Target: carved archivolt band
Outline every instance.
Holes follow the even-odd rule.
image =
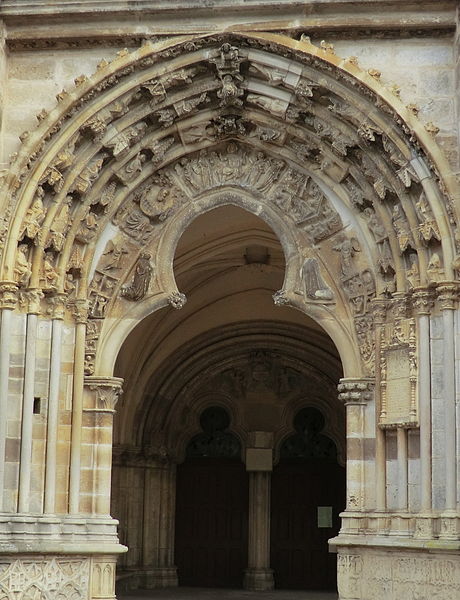
[[[133,52],[122,50],[111,64],[102,60],[93,78],[77,77],[74,89],[59,93],[52,113],[40,112],[37,130],[23,134],[23,146],[6,176],[2,190],[4,220],[1,232],[3,281],[22,290],[41,290],[45,299],[65,295],[78,322],[101,320],[109,314],[115,302],[138,302],[151,293],[163,293],[173,307],[182,308],[186,298],[171,284],[164,286],[158,269],[161,241],[169,221],[185,206],[195,210],[204,195],[235,187],[252,194],[260,203],[292,223],[299,241],[299,289],[282,289],[276,297],[276,303],[294,302],[296,292],[304,303],[347,302],[364,362],[370,369],[374,359],[371,301],[380,294],[386,297],[453,280],[460,263],[455,206],[458,190],[445,161],[428,132],[392,91],[382,87],[375,72],[362,72],[355,59],[341,60],[328,43],[316,48],[305,36],[299,41],[276,34],[234,34],[214,36],[182,37],[153,44],[149,42]],[[88,327],[93,347],[87,351],[89,363],[93,362],[101,324],[94,322]],[[331,249],[338,256],[328,277],[321,265]],[[5,304],[14,303],[14,290],[2,286]],[[356,222],[356,230],[344,229],[344,220]]]

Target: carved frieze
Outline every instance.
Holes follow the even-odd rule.
[[[294,219],[297,226],[303,229],[312,243],[316,243],[336,233],[342,229],[343,225],[339,215],[321,189],[313,180],[298,172],[288,169],[284,173],[278,185],[274,186],[270,194],[270,198],[281,210]]]
[[[47,558],[34,556],[33,558],[22,557],[15,560],[0,560],[0,588],[3,600],[14,600],[18,598],[30,600],[49,597],[61,600],[72,598],[74,600],[87,600],[89,592],[89,576],[90,558],[77,558],[61,556],[54,558]]]

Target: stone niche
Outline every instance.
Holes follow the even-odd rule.
[[[375,550],[360,548],[342,548],[338,549],[338,588],[340,600],[429,600],[458,600],[460,596],[460,562],[456,553],[434,551],[431,553],[405,550],[400,548]]]

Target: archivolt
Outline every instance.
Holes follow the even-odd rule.
[[[26,290],[43,290],[47,299],[89,300],[89,336],[99,337],[102,319],[122,304],[146,296],[148,285],[157,305],[168,301],[180,307],[183,300],[170,277],[171,265],[164,265],[165,232],[176,213],[209,209],[209,196],[225,189],[242,207],[249,208],[239,190],[244,189],[263,210],[288,223],[295,233],[294,262],[277,301],[317,304],[340,298],[359,332],[369,330],[368,302],[377,294],[387,295],[454,278],[457,252],[455,203],[459,193],[445,159],[412,111],[402,105],[397,96],[379,83],[377,72],[364,73],[352,58],[342,61],[327,44],[318,49],[306,39],[296,41],[278,34],[234,34],[181,38],[145,45],[133,52],[122,51],[112,63],[101,62],[93,78],[77,77],[74,90],[58,94],[58,105],[50,114],[40,113],[38,130],[23,135],[24,143],[3,187],[5,221],[3,231],[2,279]],[[309,289],[292,274],[303,272],[303,279],[310,277],[325,283]],[[132,291],[136,269],[145,275],[135,295]]]

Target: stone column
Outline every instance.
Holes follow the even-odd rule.
[[[36,344],[38,316],[40,312],[40,304],[43,294],[40,290],[29,290],[26,296],[26,300],[28,307],[26,334],[24,378],[21,432],[18,509],[19,513],[25,513],[29,512],[30,489],[32,468],[32,460],[33,418],[36,360]]]
[[[379,420],[382,410],[382,406],[376,403],[375,410],[375,507],[377,512],[382,512],[386,511],[386,483],[387,479],[386,466],[386,434],[384,430],[379,427]],[[376,361],[378,361],[381,353],[381,344],[380,346],[382,328],[386,320],[388,305],[386,300],[373,300],[373,305],[374,321],[376,329],[375,350]],[[376,388],[381,391],[381,377],[380,368],[376,366]],[[379,398],[381,397],[379,392]]]
[[[113,418],[115,407],[122,390],[123,379],[114,377],[108,377],[86,376],[84,380],[85,388],[82,425],[85,433],[85,444],[81,446],[82,454],[82,497],[86,496],[86,501],[81,503],[86,512],[91,512],[100,516],[110,516],[110,501],[112,458],[112,440]]]
[[[270,516],[271,494],[271,475],[273,459],[273,435],[268,432],[250,432],[250,443],[252,447],[246,448],[246,468],[249,473],[249,508],[248,565],[244,577],[244,588],[253,591],[265,591],[274,589],[274,582],[273,571],[270,567]]]
[[[443,316],[443,377],[445,417],[445,445],[444,449],[445,459],[445,510],[442,515],[440,537],[444,539],[458,539],[460,534],[459,515],[457,509],[457,437],[455,367],[454,313],[458,290],[456,282],[442,282],[437,289],[439,306]]]
[[[45,513],[55,513],[56,488],[57,456],[57,434],[58,424],[60,380],[61,372],[62,329],[65,305],[65,295],[55,297],[50,300],[52,321],[50,369],[48,401],[45,477],[44,508]]]
[[[430,349],[430,316],[432,304],[431,292],[423,287],[415,290],[414,297],[414,307],[417,317],[418,339],[418,372],[419,376],[418,388],[420,434],[420,488],[421,492],[420,514],[417,518],[415,536],[422,538],[431,538],[433,534],[432,525],[432,474],[431,451],[431,372]]]
[[[148,589],[173,587],[178,585],[177,568],[174,563],[175,506],[176,480],[176,464],[169,458],[166,448],[160,448],[155,451],[148,449],[145,465],[143,530],[143,565],[145,572],[145,585]]]
[[[74,314],[76,326],[73,378],[72,403],[72,417],[71,438],[69,492],[69,514],[75,514],[80,512],[80,487],[81,465],[82,421],[84,374],[85,350],[86,325],[88,313],[88,306],[86,300],[76,300],[75,305]]]
[[[346,406],[347,466],[347,498],[346,513],[360,512],[364,510],[366,493],[365,488],[365,444],[366,436],[365,407],[374,395],[374,378],[342,378],[338,384],[339,398]],[[345,531],[354,529],[352,515],[345,515],[346,521],[344,525]]]
[[[12,312],[15,308],[17,303],[17,285],[13,282],[0,282],[0,309],[1,313],[0,336],[0,415],[4,415],[0,420],[0,513],[4,510],[5,469],[5,455],[7,428],[7,418],[4,418],[8,411],[8,392],[10,360],[11,320]]]

